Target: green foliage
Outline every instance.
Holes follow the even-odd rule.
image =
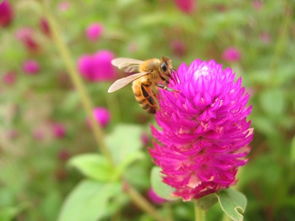
[[[243,215],[245,211],[247,203],[247,200],[245,196],[240,192],[236,190],[229,188],[230,189],[223,190],[216,194],[219,203],[221,208],[228,217],[235,221],[242,221],[243,219]]]
[[[94,179],[96,180],[105,182],[106,181],[111,181],[119,177],[115,170],[105,157],[102,156],[97,154],[83,154],[85,155],[80,155],[75,157],[69,161],[69,165],[74,167],[78,169],[82,174],[88,178]]]
[[[83,220],[88,221],[96,221],[102,219],[106,214],[106,210],[111,204],[111,198],[115,196],[120,193],[120,184],[116,183],[101,183],[93,181],[87,180],[81,182],[71,193],[67,198],[61,210],[58,220],[61,221],[79,221]]]
[[[162,181],[163,177],[162,179],[161,169],[158,167],[153,167],[151,174],[151,185],[155,193],[162,198],[169,200],[174,200],[177,198],[173,197],[174,188],[166,184]]]

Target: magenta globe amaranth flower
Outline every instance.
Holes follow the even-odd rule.
[[[101,107],[96,107],[98,108],[94,108],[93,113],[95,119],[102,127],[106,127],[108,124],[110,120],[111,116],[109,111],[108,110],[108,109]]]
[[[92,23],[94,24],[89,25],[86,30],[86,34],[87,38],[91,41],[95,41],[99,39],[101,36],[103,31],[103,27],[102,25],[97,23]]]
[[[60,139],[64,138],[66,134],[66,130],[65,126],[61,123],[53,123],[52,126],[52,130],[53,134],[56,138]]]
[[[15,34],[16,38],[17,39],[21,42],[28,51],[34,53],[39,52],[41,48],[37,40],[36,39],[35,33],[33,29],[29,27],[24,27],[19,29],[18,29]]]
[[[233,47],[228,47],[230,48],[225,49],[222,55],[222,57],[225,61],[232,62],[238,62],[241,58],[241,54],[239,50],[237,48]]]
[[[10,25],[11,22],[13,18],[13,10],[11,6],[11,5],[8,0],[4,0],[0,2],[0,26],[5,27],[9,25]]]
[[[235,184],[237,169],[248,161],[245,158],[249,151],[245,147],[249,144],[253,137],[253,129],[250,128],[251,122],[246,120],[251,111],[251,107],[247,106],[249,96],[243,87],[241,78],[235,80],[235,73],[229,68],[223,69],[221,65],[212,60],[210,61],[195,60],[189,66],[182,64],[174,74],[173,79],[168,86],[181,92],[178,93],[160,90],[158,97],[160,107],[156,114],[156,121],[161,129],[152,128],[152,134],[159,141],[154,143],[154,148],[150,149],[150,153],[156,164],[162,168],[162,172],[164,176],[163,181],[167,184],[175,188],[174,196],[180,197],[184,200],[196,199],[206,195],[228,187]]]
[[[105,50],[101,50],[103,51],[99,51],[92,55],[84,55],[78,59],[78,68],[83,77],[89,81],[104,81],[113,80],[115,77],[115,71],[111,63],[111,61],[114,57],[113,53],[109,51]]]
[[[34,60],[28,60],[24,62],[23,67],[23,71],[28,74],[33,75],[37,74],[40,70],[40,67],[38,62]]]
[[[196,3],[196,0],[174,0],[176,5],[178,8],[180,10],[185,13],[189,14],[193,12],[196,6],[195,7]]]

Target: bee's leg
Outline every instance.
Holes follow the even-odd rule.
[[[171,92],[178,92],[179,94],[179,91],[168,87],[166,85],[158,84],[157,83],[157,87],[158,87]]]

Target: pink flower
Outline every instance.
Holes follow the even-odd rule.
[[[38,52],[40,49],[39,43],[37,42],[35,37],[34,34],[34,30],[30,28],[26,27],[20,29],[18,29],[15,34],[17,39],[25,46],[28,51],[33,52]]]
[[[174,54],[179,57],[181,57],[185,55],[187,51],[186,45],[181,41],[179,40],[173,40],[170,44],[171,49],[173,53]]]
[[[93,114],[95,119],[102,127],[106,127],[108,124],[110,120],[110,114],[108,110],[108,109],[102,107],[98,107],[93,110]]]
[[[103,31],[103,27],[102,25],[97,23],[92,23],[94,24],[89,25],[86,30],[86,34],[87,38],[91,41],[95,41],[99,39],[101,36]]]
[[[267,32],[262,32],[260,35],[260,40],[265,44],[269,44],[271,41],[271,35]]]
[[[50,37],[51,35],[50,27],[49,26],[48,22],[45,18],[41,18],[39,22],[39,25],[41,30],[46,36]]]
[[[223,69],[221,65],[212,60],[210,61],[204,61],[197,59],[189,66],[182,64],[174,74],[173,79],[168,86],[180,91],[179,93],[160,90],[158,97],[160,107],[156,114],[156,121],[162,129],[157,129],[152,126],[152,134],[159,141],[154,143],[154,148],[150,149],[150,153],[157,165],[162,168],[162,172],[164,176],[163,181],[167,184],[175,188],[174,195],[185,200],[197,199],[221,189],[227,188],[236,182],[236,175],[238,168],[248,162],[245,158],[250,150],[243,148],[250,143],[253,137],[253,129],[250,128],[251,122],[247,121],[247,117],[250,113],[252,108],[247,106],[249,96],[243,87],[241,78],[235,80],[236,76],[230,68]]]
[[[142,133],[140,139],[141,139],[141,143],[145,146],[147,146],[150,142],[150,138],[147,133]]]
[[[240,60],[241,58],[241,54],[239,50],[237,48],[233,47],[230,47],[223,51],[222,57],[225,61],[232,62],[236,62]]]
[[[10,71],[6,73],[3,75],[3,82],[8,85],[13,85],[15,83],[16,79],[16,72],[12,71]]]
[[[178,8],[183,12],[189,14],[193,12],[196,6],[196,0],[175,0],[175,3]]]
[[[115,77],[115,71],[111,63],[111,61],[114,57],[113,53],[109,51],[105,50],[101,50],[103,51],[99,51],[92,55],[84,55],[78,59],[78,68],[83,77],[89,81],[104,81],[113,80]]]
[[[58,5],[58,9],[63,12],[67,11],[70,7],[70,2],[68,1],[62,1],[64,2],[60,2]]]
[[[65,149],[61,150],[58,152],[58,159],[64,162],[68,160],[71,156],[71,154]]]
[[[60,139],[65,137],[66,133],[66,129],[64,125],[60,123],[53,123],[52,126],[52,130],[55,137]]]
[[[8,0],[2,0],[4,1],[0,2],[0,26],[4,27],[8,26],[11,22],[14,16],[13,15],[13,10],[11,6],[11,5]]]
[[[253,8],[257,10],[260,10],[263,6],[263,2],[260,0],[253,0],[252,3]]]
[[[40,69],[39,63],[37,61],[33,60],[28,60],[24,62],[23,67],[23,71],[28,74],[33,75],[38,73]]]
[[[148,192],[148,197],[151,201],[152,202],[156,204],[162,204],[166,202],[166,200],[157,195],[151,187]]]

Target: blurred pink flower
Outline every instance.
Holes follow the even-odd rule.
[[[13,17],[13,10],[11,6],[11,5],[8,0],[2,0],[4,1],[0,2],[0,27],[5,27],[9,25],[12,21]]]
[[[67,11],[70,7],[70,2],[68,1],[62,1],[64,2],[60,2],[58,5],[58,9],[63,12]]]
[[[236,176],[238,168],[246,164],[248,160],[244,158],[249,154],[249,148],[245,148],[250,143],[253,138],[253,128],[251,128],[251,122],[246,119],[251,112],[252,107],[247,105],[249,96],[242,85],[242,78],[236,79],[235,73],[229,68],[223,69],[222,65],[218,64],[214,61],[204,61],[197,59],[188,66],[185,64],[180,65],[178,69],[174,74],[173,79],[168,86],[181,92],[176,94],[165,90],[160,90],[158,96],[159,105],[160,107],[155,116],[157,124],[162,128],[160,129],[152,128],[152,134],[158,140],[154,144],[154,148],[150,149],[150,153],[156,163],[162,170],[164,176],[163,181],[167,184],[175,188],[174,195],[180,197],[186,201],[200,198],[206,195],[228,187],[236,183]]]
[[[55,137],[60,139],[65,137],[66,133],[66,129],[64,125],[60,123],[53,123],[52,126],[53,133]]]
[[[12,140],[16,139],[19,135],[19,132],[16,130],[11,130],[7,131],[7,134],[6,135],[8,139]]]
[[[8,85],[13,85],[15,83],[16,79],[16,72],[12,71],[10,71],[6,73],[3,75],[3,82]]]
[[[257,10],[260,10],[263,6],[263,2],[260,0],[253,0],[252,3],[253,8]]]
[[[114,68],[111,63],[111,61],[114,57],[113,53],[109,51],[105,50],[101,50],[103,51],[99,51],[92,55],[84,55],[78,59],[78,68],[82,76],[89,81],[104,81],[113,80],[115,77],[115,72]]]
[[[95,41],[99,39],[101,36],[103,31],[103,27],[102,25],[97,23],[92,23],[94,24],[89,25],[86,30],[86,34],[87,38],[91,41]]]
[[[66,161],[71,157],[71,155],[68,150],[64,149],[62,151],[61,149],[58,153],[58,159],[65,162]]]
[[[269,44],[271,41],[271,35],[267,32],[262,32],[260,35],[260,40],[265,44]]]
[[[175,55],[179,57],[181,57],[185,55],[187,51],[187,50],[186,46],[183,41],[177,40],[173,40],[172,42],[171,40],[170,46],[173,53]]]
[[[37,42],[35,37],[34,34],[34,30],[28,27],[23,27],[25,28],[21,28],[16,31],[16,38],[25,46],[28,51],[33,52],[38,52],[40,49],[39,43]]]
[[[39,25],[41,30],[46,36],[50,37],[51,35],[51,33],[48,21],[44,18],[41,18],[39,21]]]
[[[32,133],[33,133],[33,138],[40,141],[41,139],[42,141],[45,137],[45,131],[41,128],[37,128],[35,129],[34,129]]]
[[[177,7],[183,12],[189,14],[193,12],[196,6],[196,0],[174,0]]]
[[[28,74],[32,75],[36,74],[40,71],[40,67],[38,62],[34,60],[28,60],[24,62],[23,67],[23,71]]]
[[[241,54],[240,52],[237,48],[233,47],[228,47],[230,48],[225,49],[222,55],[223,60],[230,62],[238,62],[241,58]]]
[[[143,145],[145,146],[149,144],[150,142],[150,138],[147,133],[142,133],[140,138]]]
[[[148,195],[148,197],[152,203],[153,202],[155,204],[162,204],[166,202],[166,200],[157,195],[152,188],[150,188],[147,195]]]
[[[95,119],[102,127],[106,127],[108,124],[110,120],[110,116],[111,117],[109,112],[108,109],[107,109],[103,107],[96,107],[98,108],[94,108],[93,113]]]

